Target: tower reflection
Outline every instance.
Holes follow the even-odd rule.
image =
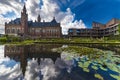
[[[28,45],[24,46],[16,45],[6,45],[5,48],[4,53],[5,51],[4,56],[6,57],[7,56],[12,59],[13,59],[18,62],[20,62],[20,64],[22,71],[23,75],[25,75],[27,63],[28,60],[33,58],[37,60],[38,65],[40,65],[41,61],[41,58],[43,61],[46,57],[47,58],[53,59],[52,60],[55,64],[56,59],[60,57],[60,53],[52,52],[51,49],[59,47],[61,47],[61,45]]]

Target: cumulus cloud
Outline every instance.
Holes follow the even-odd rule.
[[[38,65],[37,60],[38,59],[34,60],[36,59],[32,59],[32,60],[28,62],[28,64],[25,75],[25,80],[34,80],[32,79],[37,80],[41,80],[39,79],[45,80],[49,80],[51,76],[52,77],[56,77],[54,76],[58,74],[57,73],[59,73],[59,71],[57,72],[55,70],[55,66],[52,60],[50,59],[45,59],[43,60],[41,59],[40,65]],[[43,74],[43,78],[42,76]]]
[[[28,60],[27,64],[26,69],[23,68],[21,64],[24,64],[23,60],[21,63],[17,62],[14,60],[7,57],[5,57],[7,58],[3,57],[4,50],[3,52],[4,48],[4,46],[0,46],[0,54],[3,54],[1,55],[0,56],[0,80],[60,80],[60,79],[64,80],[68,80],[70,78],[68,77],[70,72],[71,72],[72,68],[74,65],[73,60],[68,60],[67,57],[69,56],[64,53],[61,54],[61,57],[57,57],[56,55],[56,59],[57,58],[55,62],[53,61],[55,57],[54,55],[53,59],[51,58],[39,58],[40,60],[32,58],[34,59],[30,60],[32,59],[26,59]],[[24,76],[22,71],[23,69],[26,70],[25,73],[25,74]],[[21,59],[19,58],[17,59],[21,61]],[[71,56],[70,54],[69,57]],[[64,75],[63,73],[64,70]],[[12,55],[11,56],[12,58]]]
[[[19,64],[15,64],[15,65],[11,67],[7,67],[9,66],[5,64],[1,64],[0,67],[0,80],[16,80],[22,78],[22,71],[20,69],[20,65]],[[3,62],[10,62],[10,59],[6,58],[5,60],[5,57]]]
[[[10,12],[14,11],[17,17],[19,16],[20,18],[20,14],[22,7],[23,4],[18,0],[0,0],[0,6],[1,6],[0,10],[0,14],[7,14],[7,12]],[[16,5],[15,6],[15,4],[16,4]]]
[[[39,74],[37,73],[39,73],[37,61],[33,59],[34,60],[32,60],[28,62],[28,66],[26,68],[25,76],[25,80],[41,80],[39,78]]]
[[[4,34],[4,24],[5,22],[9,22],[11,20],[8,18],[4,18],[4,16],[0,15],[0,34]]]
[[[39,66],[37,60],[38,59],[33,59],[29,61],[27,67],[25,75],[25,80],[34,80],[32,79],[37,80],[41,80],[39,79],[44,80],[58,80],[64,77],[65,77],[68,77],[64,75],[63,77],[63,74],[61,71],[64,69],[69,69],[70,69],[73,64],[70,63],[72,63],[71,59],[69,62],[69,60],[65,60],[58,58],[57,59],[55,63],[53,61],[51,58],[46,58],[42,59],[41,57],[40,64]],[[66,71],[67,72],[63,72],[65,73],[68,73],[67,70]],[[67,78],[64,79],[66,80]]]
[[[67,34],[68,29],[71,28],[84,28],[86,27],[84,23],[83,24],[82,20],[74,20],[75,18],[75,14],[71,12],[71,9],[69,8],[67,8],[65,12],[63,11],[61,11],[61,9],[57,2],[59,1],[57,0],[26,0],[25,2],[27,10],[27,12],[29,16],[29,20],[32,20],[30,19],[34,20],[36,19],[38,14],[40,14],[42,19],[42,20],[49,21],[50,21],[54,18],[52,17],[56,17],[57,22],[60,22],[61,23],[62,31],[63,34]],[[7,12],[12,12],[13,10],[16,15],[15,14],[14,18],[19,17],[20,17],[20,13],[23,5],[21,2],[23,1],[21,0],[11,0],[7,1],[9,0],[5,1],[7,0],[2,0],[0,4],[1,8],[0,9],[0,15],[3,14],[7,14]],[[66,0],[63,2],[64,4],[69,2],[71,0]],[[1,16],[3,17],[3,22],[5,22],[5,20],[6,22],[5,17]],[[40,5],[41,1],[43,4],[42,3],[41,8]],[[0,33],[4,33],[2,32],[0,31]],[[73,4],[70,5],[73,6]],[[14,5],[15,4],[17,5]]]
[[[25,3],[27,4],[33,4],[31,5],[27,5],[27,7],[30,12],[28,12],[32,19],[35,19],[35,15],[37,18],[37,14],[40,14],[42,19],[43,20],[47,21],[51,21],[55,15],[57,21],[61,23],[62,31],[63,34],[67,34],[68,29],[71,28],[84,28],[86,27],[84,23],[83,24],[82,20],[77,21],[79,20],[74,20],[75,18],[75,14],[71,12],[71,9],[69,8],[66,9],[66,12],[61,11],[60,6],[58,6],[56,2],[53,0],[45,0],[41,1],[43,2],[43,5],[42,5],[40,10],[39,5],[40,1],[38,0],[37,0],[33,2],[33,0],[30,0]],[[65,1],[64,3],[66,3]]]
[[[1,64],[1,59],[5,58],[4,57],[4,46],[2,45],[0,45],[0,62]]]
[[[0,10],[0,34],[4,34],[4,24],[5,22],[9,22],[11,19],[15,19],[16,17],[20,17],[20,12],[22,8],[22,4],[23,5],[19,0],[0,0],[0,7],[1,5]],[[13,12],[17,15],[11,17],[11,18],[4,17],[3,15],[9,15],[8,12]],[[15,6],[15,4],[16,4],[16,5]]]
[[[35,20],[37,17],[40,11],[40,7],[39,6],[40,0],[29,0],[25,1],[26,6],[28,15],[29,15],[29,19]]]
[[[68,29],[71,28],[78,28],[78,29],[82,28],[86,28],[85,24],[82,22],[82,20],[77,21],[79,20],[74,20],[75,18],[75,14],[72,13],[70,9],[69,7],[65,13],[63,13],[61,14],[65,17],[61,20],[62,32],[62,33],[67,34],[68,33]]]

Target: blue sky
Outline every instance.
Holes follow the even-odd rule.
[[[111,19],[114,18],[118,18],[119,20],[120,16],[120,0],[70,0],[70,2],[66,4],[62,4],[62,2],[60,5],[62,10],[66,10],[67,7],[70,7],[72,12],[76,14],[75,19],[79,19],[77,20],[81,19],[83,20],[87,27],[91,27],[92,20],[93,21],[97,21],[102,23],[106,23],[107,22]],[[77,2],[73,4],[75,5],[74,6],[70,6],[73,2]],[[76,3],[80,3],[81,1],[81,4],[78,4],[76,7]]]
[[[0,7],[0,18],[4,20],[2,21],[5,21],[17,18],[18,17],[20,17],[20,13],[25,2],[25,4],[26,4],[30,20],[35,20],[38,14],[40,14],[42,19],[49,21],[55,16],[57,21],[62,23],[61,24],[63,29],[63,33],[64,33],[66,29],[72,27],[76,26],[80,28],[84,28],[86,27],[91,28],[92,26],[92,22],[95,21],[103,23],[107,23],[110,19],[115,18],[116,18],[120,19],[120,0],[0,0],[0,5],[3,7]],[[0,23],[1,25],[1,21]]]

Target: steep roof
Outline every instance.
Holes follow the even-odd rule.
[[[60,25],[60,23],[57,23],[56,18],[55,20],[55,16],[51,22],[36,22],[28,21],[29,28],[30,27],[55,27]]]
[[[54,27],[59,25],[59,23],[47,22],[29,22],[29,27]]]
[[[50,22],[40,22],[36,21],[38,22],[28,21],[28,27],[55,27],[60,25],[60,23],[57,23],[57,22],[54,17],[53,20]],[[15,20],[11,20],[8,24],[16,24],[20,25],[21,23],[21,18],[16,18]]]
[[[11,24],[20,24],[20,18],[16,18],[15,20],[12,20],[8,23]]]
[[[55,20],[55,16],[51,22],[52,23],[57,23],[56,18]]]

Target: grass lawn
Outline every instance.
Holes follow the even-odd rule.
[[[27,44],[42,43],[48,43],[63,44],[109,44],[113,45],[120,44],[120,40],[118,39],[112,38],[114,39],[110,38],[112,39],[108,38],[60,38],[56,39],[58,38],[54,39],[33,39],[35,40],[29,39],[24,39],[24,40],[18,37],[0,37],[0,44],[21,44],[22,45]]]

